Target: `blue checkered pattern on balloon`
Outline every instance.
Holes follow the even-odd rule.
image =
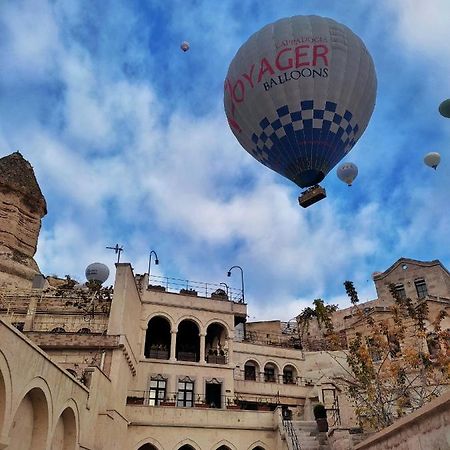
[[[326,174],[345,156],[357,142],[358,125],[353,122],[353,114],[347,110],[339,112],[338,104],[331,102],[327,102],[319,108],[312,100],[301,102],[299,110],[291,111],[287,104],[277,109],[277,116],[272,121],[265,117],[258,123],[262,131],[258,134],[254,133],[251,138],[255,146],[251,153],[257,159],[272,169],[294,181],[300,172],[315,168]]]

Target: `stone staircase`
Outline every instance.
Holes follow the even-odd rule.
[[[329,446],[326,433],[321,433],[317,431],[317,426],[315,421],[292,421],[292,427],[295,432],[297,436],[297,441],[299,445],[301,450],[330,450],[330,446]]]

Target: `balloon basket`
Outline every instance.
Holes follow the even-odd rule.
[[[326,198],[326,193],[325,189],[318,185],[315,185],[303,192],[301,194],[298,198],[299,203],[304,209],[319,201]]]

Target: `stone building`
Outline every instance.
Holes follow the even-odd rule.
[[[5,248],[21,255],[0,266],[2,286],[0,290],[0,449],[21,450],[129,449],[134,450],[280,450],[332,448],[325,434],[317,432],[312,413],[314,404],[322,401],[327,408],[330,426],[345,434],[348,444],[353,446],[349,431],[357,424],[353,410],[337,380],[346,374],[337,360],[345,361],[344,351],[328,352],[306,348],[299,338],[296,323],[275,321],[246,323],[247,307],[240,292],[209,283],[191,283],[180,285],[178,280],[134,274],[130,263],[117,264],[113,289],[75,288],[69,280],[56,283],[40,274],[31,261],[36,248],[40,219],[45,213],[45,203],[28,163],[18,154],[2,159],[7,172],[12,159],[28,173],[27,183],[4,177],[10,188],[2,191],[3,206],[15,202],[15,208],[4,207],[0,232]],[[384,283],[392,278],[407,289],[416,286],[423,294],[423,279],[431,301],[449,301],[448,273],[439,262],[425,263],[402,259],[384,273],[375,276],[380,303],[387,301],[383,293]],[[348,321],[349,311],[337,314],[346,334],[356,327]],[[8,223],[13,223],[20,209],[22,215],[12,236],[8,236]]]

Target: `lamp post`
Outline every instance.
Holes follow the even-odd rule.
[[[150,274],[151,270],[152,254],[155,256],[155,264],[158,265],[159,265],[159,262],[158,257],[155,251],[153,250],[152,249],[149,255],[148,275],[149,283],[150,285]]]
[[[222,282],[220,283],[218,283],[226,288],[226,293],[228,299],[229,293],[229,287],[226,283]]]
[[[241,266],[235,265],[230,268],[227,274],[228,277],[231,277],[231,272],[234,268],[238,268],[240,270],[241,274],[241,280],[242,296],[242,300],[239,302],[244,303],[245,303],[244,288],[244,279],[243,270]]]

